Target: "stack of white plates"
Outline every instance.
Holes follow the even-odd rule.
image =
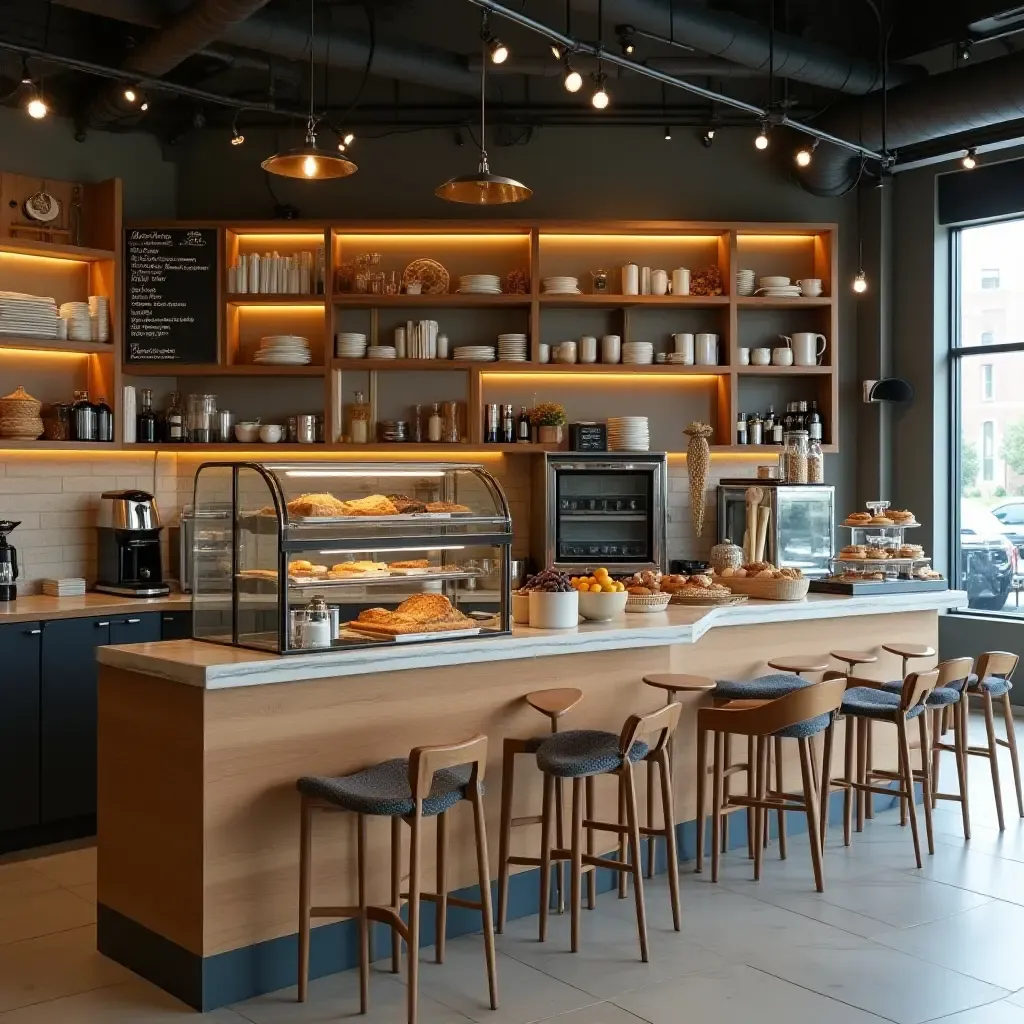
[[[369,346],[366,350],[366,357],[373,359],[392,359],[397,357],[397,349],[393,346],[378,346]]]
[[[6,291],[0,291],[0,334],[37,338],[56,338],[58,334],[58,313],[56,304],[53,298]]]
[[[622,347],[622,361],[626,364],[652,364],[654,360],[654,344],[643,342],[623,342]]]
[[[759,278],[757,291],[768,297],[797,297],[801,294],[799,285],[792,285],[788,277],[772,276]]]
[[[60,317],[68,322],[67,334],[68,340],[83,341],[95,340],[92,334],[92,327],[89,304],[85,302],[75,302],[64,302],[60,307]]]
[[[279,336],[266,336],[260,339],[260,347],[254,356],[254,363],[261,365],[306,365],[312,362],[308,338],[297,336],[281,335]]]
[[[498,358],[502,361],[526,361],[528,347],[526,334],[513,334],[499,334],[498,339]]]
[[[545,294],[580,294],[580,290],[578,284],[578,278],[566,276],[554,276],[542,278],[543,290]]]
[[[45,595],[59,597],[83,596],[86,592],[86,580],[82,578],[62,578],[58,579],[42,579],[42,590]]]
[[[502,294],[500,278],[496,275],[480,274],[461,275],[458,292],[464,294]]]
[[[749,296],[753,295],[755,288],[755,271],[750,269],[738,269],[736,275],[736,291],[738,296]]]
[[[640,451],[648,451],[650,446],[649,425],[648,418],[644,416],[624,416],[622,417],[609,417],[607,421],[608,443],[609,450]]]
[[[335,354],[337,358],[365,358],[367,350],[367,337],[365,333],[349,332],[338,332],[335,336]]]
[[[93,295],[88,297],[88,301],[91,323],[95,330],[95,341],[107,342],[110,338],[109,303],[108,297],[100,295]]]
[[[496,357],[494,346],[477,345],[475,346],[463,346],[454,348],[454,359],[466,361],[494,361]]]

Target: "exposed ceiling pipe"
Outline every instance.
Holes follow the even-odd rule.
[[[433,48],[382,40],[377,38],[371,73],[376,75],[472,96],[479,95],[479,77],[469,68],[465,57]],[[232,27],[220,37],[220,42],[260,51],[283,59],[308,61],[309,57],[309,28],[273,12],[263,11]],[[361,71],[365,67],[369,53],[369,39],[363,34],[346,30],[342,32],[318,31],[314,55],[315,63],[345,69]],[[153,5],[145,0],[54,0],[62,6],[142,26],[154,27]]]
[[[610,23],[631,24],[690,45],[703,52],[767,74],[771,47],[769,28],[740,16],[684,0],[607,0],[604,5],[606,20]],[[851,56],[837,49],[776,31],[774,38],[774,72],[777,76],[855,94],[867,93],[881,86],[881,69],[876,61]],[[911,65],[892,65],[888,71],[889,84],[894,85],[921,77],[926,72]],[[569,0],[572,8],[594,14],[594,0]]]
[[[742,78],[763,76],[760,71],[717,58],[653,57],[645,61],[648,65],[666,73],[684,77]],[[488,63],[488,76],[519,75],[561,78],[565,73],[562,63],[553,61],[550,57],[513,57],[500,64]],[[582,73],[596,68],[596,60],[583,57],[574,59],[573,66]],[[468,58],[470,69],[478,73],[483,59],[475,55]]]
[[[1024,55],[1024,51],[948,71],[923,81],[903,85],[888,91],[886,143],[889,151],[1024,118]],[[882,109],[881,96],[869,96],[837,107],[814,123],[831,134],[859,137],[863,145],[873,148],[881,145]],[[800,181],[809,191],[827,195],[836,194],[851,186],[858,174],[858,159],[834,146],[823,143],[818,147],[811,165],[800,173]]]

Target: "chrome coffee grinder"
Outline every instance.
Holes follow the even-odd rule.
[[[17,599],[17,588],[16,583],[19,573],[16,549],[8,543],[8,536],[16,527],[20,525],[20,521],[0,520],[0,602],[9,602]]]

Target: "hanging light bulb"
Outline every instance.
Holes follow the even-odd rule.
[[[564,68],[563,84],[566,90],[571,93],[576,93],[582,88],[583,82],[583,78],[581,74],[573,68],[566,57]]]
[[[591,98],[592,105],[597,109],[602,110],[607,108],[610,102],[610,97],[605,87],[605,76],[600,73],[595,76],[596,89]]]
[[[346,147],[344,141],[339,141],[338,146],[338,151],[343,153],[346,151]]]
[[[303,158],[302,165],[302,171],[305,177],[310,178],[316,178],[318,171],[318,162],[316,156],[309,154]]]
[[[555,60],[562,60],[563,52],[559,44],[555,43],[550,43],[550,51]]]
[[[715,136],[715,128],[708,128],[701,138],[702,145],[706,148],[710,148],[713,144]]]
[[[34,119],[40,120],[46,117],[49,111],[48,106],[37,87],[35,92],[26,105],[26,110],[30,117]]]
[[[672,136],[671,126],[666,126],[664,130],[664,139],[671,142]]]
[[[853,285],[853,290],[858,294],[863,293],[867,290],[868,286],[865,272],[861,269],[854,278]]]
[[[494,64],[503,64],[508,58],[510,51],[506,45],[496,38],[492,38],[488,44],[488,48],[491,60]]]
[[[966,169],[970,170],[974,169],[977,165],[976,151],[974,148],[970,148],[962,159],[962,166]]]
[[[767,125],[762,123],[760,133],[755,137],[754,144],[757,149],[763,151],[768,148],[769,142],[767,131]]]
[[[351,145],[355,141],[355,137],[353,133],[347,132],[343,137],[342,141],[346,147]]]
[[[809,166],[812,161],[814,151],[816,150],[820,140],[815,139],[810,147],[803,147],[795,153],[795,161],[798,166],[802,168]]]
[[[237,127],[233,126],[232,131],[231,145],[235,146],[239,146],[243,144],[245,140],[245,136],[238,131]]]
[[[140,111],[144,112],[148,111],[149,107],[149,101],[143,101],[140,106]]]
[[[138,95],[132,86],[127,86],[123,91],[123,96],[126,101],[133,104],[137,101]]]

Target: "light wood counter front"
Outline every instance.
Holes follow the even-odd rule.
[[[413,746],[459,741],[481,732],[489,737],[486,800],[492,876],[496,877],[501,740],[545,734],[548,722],[523,700],[529,690],[572,685],[585,697],[562,721],[562,728],[598,728],[618,732],[629,713],[651,711],[664,703],[664,693],[642,683],[643,675],[678,671],[740,680],[766,673],[768,658],[825,655],[832,649],[869,650],[879,655],[869,675],[885,679],[899,676],[899,659],[881,650],[883,642],[937,643],[939,601],[918,610],[897,610],[876,599],[873,612],[718,625],[691,641],[667,639],[612,649],[588,650],[585,641],[557,656],[541,656],[523,639],[522,656],[389,670],[386,660],[357,674],[304,678],[312,657],[270,657],[290,681],[205,688],[127,666],[128,650],[103,649],[99,693],[99,948],[196,1006],[210,1007],[294,980],[297,920],[299,805],[294,783],[302,774],[343,775],[392,757],[407,756]],[[333,815],[315,820],[313,902],[340,905],[353,901],[354,816]],[[681,823],[695,818],[695,709],[706,696],[688,694],[676,742],[676,813]],[[471,814],[452,814],[450,872],[452,889],[474,884]],[[151,644],[139,664],[191,653],[206,651],[212,664],[232,655],[252,665],[270,658],[206,645]],[[516,782],[516,815],[540,813],[540,774],[522,757]],[[369,820],[370,864],[386,865],[388,823]],[[615,819],[614,783],[597,780],[598,818]],[[536,853],[540,829],[529,826],[513,831],[513,853]],[[381,900],[388,884],[387,870],[371,871],[369,901]],[[512,914],[536,912],[535,897],[512,904]],[[693,857],[692,831],[682,833],[684,856]],[[427,878],[433,869],[428,835],[423,866]],[[885,750],[889,738],[880,729],[876,749]],[[947,606],[961,604],[960,594],[949,593]],[[334,924],[314,930],[327,937]]]

